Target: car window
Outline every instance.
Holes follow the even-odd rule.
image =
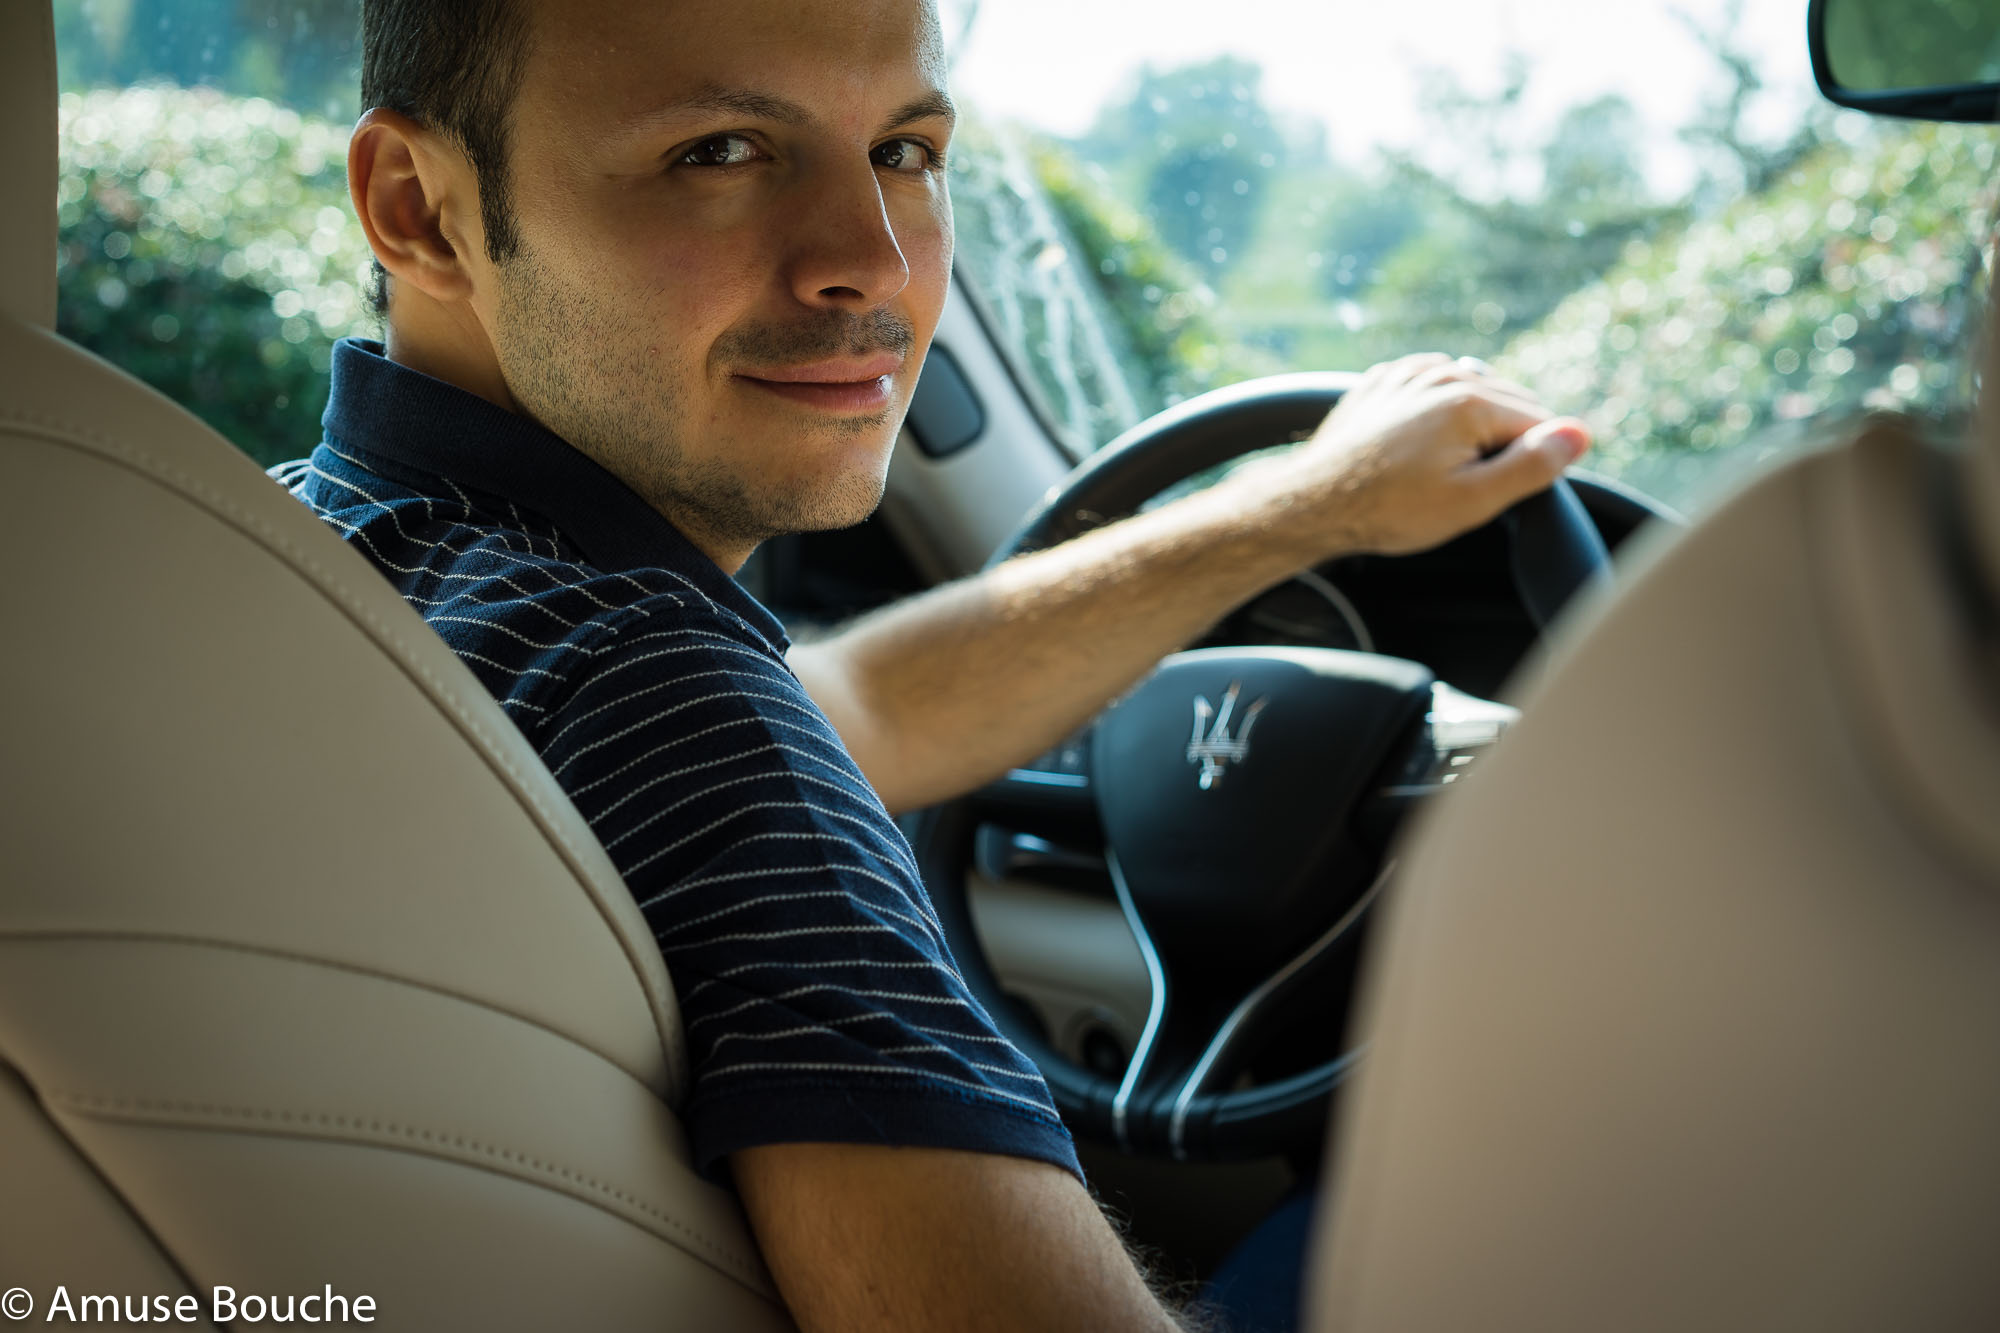
[[[1690,509],[1751,468],[1822,435],[1823,418],[1878,406],[1949,415],[1970,401],[1969,351],[1992,256],[1996,130],[1881,120],[1830,108],[1812,89],[1800,0],[1644,0],[1587,8],[1562,0],[1441,0],[1421,10],[1267,0],[1157,0],[1140,23],[1119,0],[968,2],[948,7],[956,93],[971,121],[955,184],[961,268],[1051,416],[1088,449],[1179,398],[1255,375],[1293,369],[1355,369],[1404,352],[1432,349],[1483,357],[1597,428],[1592,465]]]
[[[1642,0],[1590,10],[1562,0],[1438,0],[1419,25],[1408,10],[1295,0],[1156,0],[1140,23],[1122,0],[948,0],[943,9],[963,127],[951,157],[961,276],[1049,418],[1079,449],[1097,447],[1166,404],[1255,375],[1300,368],[1353,368],[1424,348],[1480,355],[1598,427],[1593,465],[1687,508],[1739,473],[1809,439],[1822,416],[1874,405],[1949,414],[1969,401],[1973,312],[1990,271],[1996,130],[1893,122],[1831,110],[1811,90],[1798,0]],[[171,394],[264,463],[301,454],[316,440],[331,341],[375,329],[362,304],[368,254],[346,199],[342,163],[356,104],[358,1],[57,0],[61,93],[60,329]]]
[[[358,99],[358,5],[355,0],[293,0],[287,4],[212,4],[204,0],[57,0],[56,11],[60,89],[58,330],[167,393],[265,465],[309,452],[319,437],[331,343],[347,333],[373,331],[362,300],[369,253],[344,188],[346,143]]]

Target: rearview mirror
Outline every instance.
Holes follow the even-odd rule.
[[[1812,0],[1807,14],[1813,71],[1821,93],[1837,104],[1880,114],[1940,120],[1989,121],[2000,119],[2000,4],[1994,0]]]

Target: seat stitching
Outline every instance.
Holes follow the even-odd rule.
[[[101,1161],[85,1149],[70,1129],[49,1113],[38,1088],[25,1069],[13,1063],[7,1054],[0,1053],[0,1083],[17,1083],[22,1094],[33,1101],[42,1121],[89,1175],[131,1220],[132,1224],[151,1245],[162,1264],[180,1278],[190,1292],[202,1290],[188,1269],[184,1258],[160,1231],[155,1220],[145,1213],[121,1182],[114,1179]]]
[[[538,795],[524,773],[503,754],[502,743],[469,712],[457,691],[414,658],[413,645],[359,602],[346,583],[261,520],[191,476],[147,451],[67,421],[17,409],[0,410],[0,426],[28,427],[58,446],[74,448],[81,444],[106,453],[146,477],[205,504],[310,577],[312,586],[392,652],[397,667],[421,681],[430,695],[478,743],[479,756],[510,779],[509,788],[536,813],[541,832],[559,846],[579,880],[588,883],[578,846],[560,826],[563,821]],[[686,1094],[682,1072],[688,1066],[683,1037],[676,1029],[660,1031],[668,1056],[669,1099],[678,1106]],[[616,928],[593,893],[585,892],[628,956],[635,977],[655,1009],[666,1007],[634,955],[623,931]]]
[[[0,941],[108,941],[213,948],[330,969],[416,989],[472,1006],[535,1028],[592,1054],[651,1094],[652,1086],[612,1055],[540,1019],[440,985],[369,966],[256,943],[153,931],[17,927],[0,924]]]
[[[372,1135],[406,1143],[448,1148],[546,1177],[553,1177],[649,1217],[702,1252],[712,1262],[739,1279],[760,1276],[761,1265],[695,1229],[668,1212],[595,1177],[536,1157],[454,1132],[429,1129],[375,1117],[266,1107],[238,1107],[194,1101],[108,1096],[56,1089],[43,1089],[43,1097],[78,1113],[103,1118],[145,1122],[160,1117],[175,1117],[182,1123],[203,1118],[240,1127],[269,1126],[263,1131],[307,1139],[302,1131],[313,1128],[341,1131],[364,1142]]]

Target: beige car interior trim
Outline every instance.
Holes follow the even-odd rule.
[[[94,1291],[99,1284],[177,1296],[193,1292],[192,1285],[167,1259],[140,1220],[42,1110],[30,1088],[12,1068],[0,1065],[0,1162],[0,1201],[13,1206],[0,1206],[0,1254],[16,1262],[23,1256],[40,1255],[40,1280]]]
[[[56,258],[58,233],[55,183],[58,179],[57,80],[53,8],[40,0],[14,0],[0,8],[0,63],[7,77],[0,84],[0,122],[7,130],[0,138],[0,179],[8,183],[7,199],[0,206],[0,315],[35,327],[54,327],[57,304]],[[47,191],[36,191],[33,182],[49,182]]]
[[[937,343],[948,347],[983,408],[985,420],[979,439],[944,459],[927,457],[905,428],[891,456],[881,516],[926,576],[939,583],[966,576],[979,570],[1019,520],[1063,480],[1071,464],[1057,448],[1047,444],[1047,432],[974,311],[962,279],[954,278],[938,327]]]
[[[140,1173],[149,1199],[208,1201],[194,1225],[175,1241],[203,1292],[221,1284],[243,1291],[318,1293],[326,1283],[349,1298],[370,1294],[377,1304],[376,1328],[419,1330],[667,1329],[698,1333],[780,1333],[793,1327],[780,1306],[692,1254],[594,1204],[511,1175],[406,1152],[233,1132],[103,1121],[94,1129],[95,1147],[119,1169]]]
[[[1828,666],[1841,673],[1856,723],[1856,742],[1869,750],[1885,801],[1908,817],[1919,839],[1976,879],[2000,869],[2000,810],[1991,799],[2000,788],[2000,685],[1967,637],[1935,525],[1930,458],[1912,437],[1884,428],[1845,453],[1845,466],[1825,468],[1812,478],[1819,491],[1809,509],[1810,567],[1829,642]]]
[[[1136,1047],[1150,1008],[1151,987],[1143,956],[1118,903],[1013,877],[995,880],[975,871],[967,873],[967,903],[989,964],[1004,988],[1033,1004],[1057,1048],[1070,1059],[1082,1061],[1081,1038],[1092,1028],[1102,1028],[1117,1037],[1127,1053]]]
[[[444,1001],[430,991],[234,950],[100,939],[0,941],[0,1012],[20,1013],[37,1004],[63,1013],[63,1024],[23,1030],[0,1016],[0,1037],[11,1056],[37,1071],[38,1093],[74,1142],[94,1150],[93,1121],[125,1121],[374,1145],[451,1160],[538,1183],[612,1212],[699,1256],[747,1287],[769,1290],[761,1262],[717,1197],[704,1215],[670,1193],[686,1145],[671,1112],[652,1090],[580,1045],[477,1004]],[[193,1060],[180,1034],[224,1031],[231,1037],[223,1059]],[[341,1014],[306,1046],[297,1039],[314,1014]],[[150,997],[143,1012],[128,1005],[131,987]],[[524,1066],[537,1074],[525,1089],[518,1075]],[[240,1013],[245,995],[258,999],[254,1012]]]

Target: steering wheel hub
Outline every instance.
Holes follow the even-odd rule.
[[[1101,719],[1093,730],[1092,770],[1103,828],[1130,886],[1136,909],[1163,954],[1202,960],[1198,975],[1216,980],[1265,972],[1338,916],[1367,885],[1369,857],[1353,846],[1348,816],[1420,725],[1431,698],[1432,672],[1421,664],[1383,656],[1329,649],[1251,647],[1206,649],[1177,654]]]

